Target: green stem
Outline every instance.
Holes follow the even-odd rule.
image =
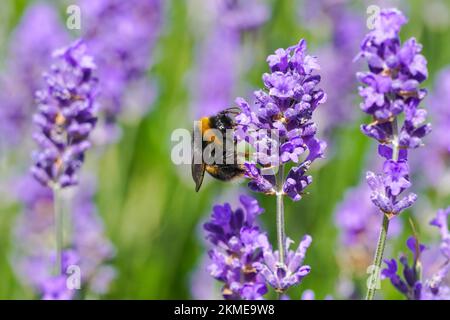
[[[380,273],[384,250],[385,248],[389,225],[389,218],[387,214],[383,212],[383,219],[378,241],[375,254],[373,265],[371,283],[367,291],[366,300],[373,300],[375,295],[376,290],[376,286],[379,281]],[[393,134],[392,143],[393,151],[392,156],[392,160],[397,162],[399,157],[399,145],[398,130],[397,117],[392,122],[392,130]]]
[[[58,275],[63,274],[62,250],[63,242],[63,211],[62,190],[57,186],[53,188],[54,204],[55,231],[56,249],[55,272]]]
[[[277,236],[279,256],[279,261],[281,265],[284,265],[286,252],[285,247],[286,243],[285,238],[285,232],[284,211],[283,195],[284,196],[283,190],[284,168],[283,164],[279,168],[278,180],[277,182],[276,205],[276,209],[277,213],[276,217],[277,231]]]
[[[380,232],[374,259],[372,272],[371,284],[368,289],[366,297],[366,300],[373,300],[375,295],[377,285],[379,281],[381,267],[383,255],[385,247],[386,241],[389,225],[389,219],[387,215],[383,213],[383,219],[382,226]]]

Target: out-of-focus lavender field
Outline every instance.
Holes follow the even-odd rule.
[[[305,233],[313,238],[302,264],[309,266],[304,278],[293,280],[290,290],[281,292],[291,299],[364,299],[383,214],[379,208],[387,206],[366,181],[366,172],[395,171],[392,184],[417,195],[416,203],[391,219],[383,259],[397,259],[399,279],[387,270],[376,294],[376,299],[414,299],[416,290],[423,290],[421,298],[440,296],[450,300],[450,235],[445,223],[450,210],[450,2],[443,0],[360,0],[72,0],[35,1],[7,0],[0,3],[0,299],[201,299],[261,297],[256,287],[233,289],[254,276],[269,290],[264,298],[276,298],[276,288],[262,272],[272,252],[264,245],[243,243],[256,235],[239,233],[249,259],[243,274],[219,275],[221,268],[229,268],[236,257],[231,249],[233,239],[213,226],[203,228],[204,222],[222,223],[227,209],[213,206],[230,203],[232,208],[246,207],[245,228],[254,226],[248,215],[258,206],[265,210],[258,218],[259,231],[277,249],[276,200],[256,182],[251,191],[244,177],[228,184],[206,176],[200,191],[196,193],[190,166],[173,163],[173,132],[181,127],[191,131],[193,121],[235,105],[237,96],[252,102],[253,91],[272,86],[270,76],[291,72],[302,77],[313,72],[321,75],[320,83],[312,82],[323,91],[308,87],[308,103],[319,105],[308,119],[318,130],[301,146],[318,155],[307,164],[313,182],[303,191],[298,185],[308,180],[292,176],[293,190],[285,186],[284,215],[287,236],[295,241],[290,249],[295,251]],[[411,106],[416,98],[433,128],[418,149],[420,133],[408,131],[408,168],[387,168],[376,141],[361,132],[360,126],[385,117],[388,124],[398,114],[386,116],[363,108],[369,98],[391,99],[392,92],[383,92],[382,81],[357,78],[356,74],[368,70],[388,78],[400,70],[393,58],[386,58],[377,72],[378,56],[389,56],[392,47],[384,48],[355,60],[371,24],[373,8],[398,8],[408,19],[399,32],[402,43],[415,36],[427,61],[428,75],[423,77],[423,61],[416,57],[409,62],[411,82],[388,84],[406,101],[398,120],[410,121],[416,129],[424,115]],[[277,49],[297,46],[290,51],[303,50],[299,39],[306,39],[308,55],[316,57],[321,70],[316,70],[314,57],[301,63],[291,58],[284,68],[280,52],[268,59]],[[63,268],[76,266],[71,275],[80,271],[79,290],[68,289],[66,279],[54,270],[60,258]],[[223,260],[209,250],[223,246],[222,239],[228,239]],[[288,95],[284,90],[288,83],[270,89],[270,96]],[[240,194],[257,198],[259,206],[239,202]],[[56,254],[58,226],[62,230],[61,257]],[[396,161],[404,161],[405,147],[399,147]],[[359,88],[379,85],[377,95]],[[400,196],[391,186],[389,197],[397,202]],[[392,22],[379,37],[385,37],[397,22]],[[62,220],[55,218],[55,210],[61,210]],[[288,161],[293,164],[296,156],[293,150]],[[324,152],[319,141],[326,141],[327,147]],[[418,242],[427,248],[420,253]],[[396,57],[406,60],[404,51]]]

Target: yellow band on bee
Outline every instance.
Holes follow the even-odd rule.
[[[200,124],[199,124],[201,132],[202,132],[202,134],[206,131],[211,128],[210,125],[210,121],[208,117],[202,117],[200,120]]]
[[[208,130],[213,129],[211,126],[211,123],[210,118],[206,117],[204,117],[200,119],[200,124],[199,124],[201,132],[204,137],[205,141],[221,143],[217,138],[216,140],[216,135],[215,135],[213,130],[212,130],[208,132]]]
[[[206,166],[206,170],[209,174],[216,175],[217,175],[219,171],[219,167],[218,166],[214,166],[208,165]]]

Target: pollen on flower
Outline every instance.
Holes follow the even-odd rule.
[[[57,126],[63,126],[66,122],[66,118],[61,114],[63,113],[58,112],[55,119],[55,122]]]

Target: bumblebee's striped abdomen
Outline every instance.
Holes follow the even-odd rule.
[[[206,165],[206,171],[213,177],[219,180],[226,181],[228,181],[241,176],[245,173],[245,171],[242,165],[234,164],[223,164],[219,165]]]

